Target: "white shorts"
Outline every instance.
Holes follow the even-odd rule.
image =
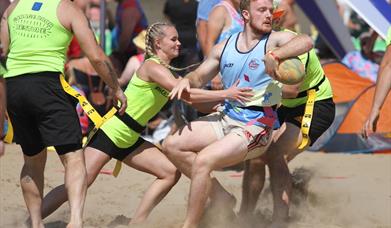
[[[214,129],[218,139],[222,139],[222,138],[230,133],[234,133],[244,139],[245,146],[247,147],[248,151],[244,160],[252,159],[260,156],[265,153],[272,140],[272,130],[268,127],[265,128],[260,126],[254,125],[246,125],[246,123],[232,119],[223,112],[215,112],[201,118],[197,119],[203,121],[208,121],[212,125]]]

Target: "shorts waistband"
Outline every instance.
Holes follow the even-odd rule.
[[[315,86],[314,86],[306,90],[299,93],[298,94],[296,98],[300,98],[308,96],[307,95],[307,91],[310,90],[315,89],[317,91],[319,90],[319,86],[324,82],[326,78],[324,74],[323,77]]]
[[[141,125],[128,114],[126,112],[122,115],[121,116],[118,112],[114,115],[118,118],[130,128],[138,133],[142,133],[144,130],[145,128],[146,127]]]
[[[260,111],[265,112],[264,109],[265,108],[267,107],[257,106],[248,106],[246,107],[241,107],[239,108],[246,109],[254,111]],[[277,105],[272,105],[274,106],[269,106],[275,111],[277,109]]]
[[[59,80],[59,75],[63,74],[60,72],[52,72],[44,71],[46,72],[42,72],[28,73],[15,76],[6,78],[6,80],[18,79],[27,77],[42,78],[42,77],[52,79]]]

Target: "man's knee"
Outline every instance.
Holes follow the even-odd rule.
[[[60,155],[62,162],[66,169],[68,167],[73,168],[74,166],[81,165],[85,167],[84,155],[82,151],[80,150],[77,151],[68,153],[67,153],[63,155]]]
[[[162,148],[164,154],[169,155],[171,154],[179,151],[179,142],[178,137],[171,135],[170,135],[163,141]]]
[[[213,164],[208,156],[200,155],[198,155],[195,160],[193,165],[192,174],[192,175],[197,174],[201,174],[209,173],[214,169]]]
[[[250,160],[248,160],[247,164],[250,170],[255,169],[260,169],[264,167],[265,165],[265,163],[262,157],[258,157]]]

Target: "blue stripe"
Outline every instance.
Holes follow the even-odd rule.
[[[389,4],[384,0],[371,0],[372,5],[385,17],[390,24],[391,24],[391,5]]]
[[[384,0],[370,0],[370,1],[374,6],[387,20],[391,25],[391,5],[389,4]]]
[[[332,27],[328,22],[326,18],[324,17],[322,12],[314,0],[296,0],[297,3],[308,17],[310,18],[312,23],[317,27],[319,32],[321,33],[323,37],[332,47],[331,47],[337,55],[341,58],[346,55],[346,51],[339,40],[338,39]]]

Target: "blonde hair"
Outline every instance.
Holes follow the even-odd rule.
[[[199,63],[193,64],[189,66],[182,68],[177,68],[170,65],[164,62],[155,54],[156,52],[154,45],[154,41],[159,38],[161,38],[165,36],[164,30],[162,30],[166,27],[175,27],[171,24],[166,22],[156,22],[149,26],[147,29],[145,37],[145,52],[146,50],[145,60],[149,58],[156,58],[159,62],[161,64],[169,69],[173,71],[180,71],[187,70],[195,66],[199,65]]]

